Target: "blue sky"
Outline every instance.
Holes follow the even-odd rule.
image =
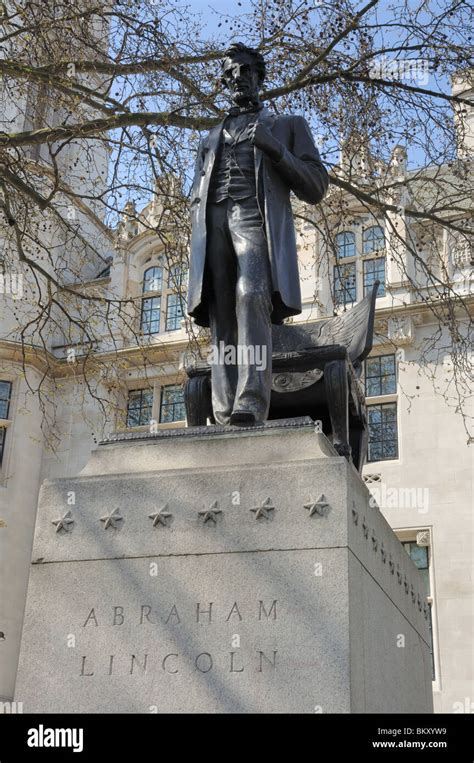
[[[253,8],[250,0],[234,0],[230,3],[220,0],[174,0],[176,7],[182,10],[185,3],[191,15],[200,14],[199,34],[202,40],[211,40],[216,45],[224,49],[231,39],[238,39],[239,35],[229,34],[229,25],[224,23],[225,13],[236,15],[239,9],[244,14]],[[406,147],[408,151],[408,165],[410,169],[424,166],[427,162],[426,153],[427,141],[432,139],[436,147],[438,140],[435,130],[435,123],[422,114],[416,114],[413,108],[404,115],[404,122],[413,115],[413,125],[409,143]],[[316,110],[305,110],[304,115],[309,121],[324,160],[329,168],[339,161],[339,149],[340,137],[327,130],[324,115]],[[369,23],[378,24],[388,22],[399,23],[400,10],[397,14],[397,0],[381,0],[376,10],[369,18]],[[379,49],[382,43],[386,46],[399,41],[403,32],[400,27],[386,26],[382,30],[374,29],[375,49]],[[446,77],[430,75],[427,88],[449,92],[450,84]],[[314,11],[316,28],[324,14],[324,0],[320,6],[315,4]],[[441,5],[446,9],[446,0],[429,0],[429,7],[432,12],[439,11]],[[384,151],[388,152],[396,143],[406,144],[405,139],[395,135]],[[402,51],[399,56],[400,60],[413,58],[415,54],[411,51]],[[412,9],[422,6],[421,0],[409,0]],[[383,109],[387,106],[387,100],[382,93],[378,98]],[[390,119],[382,122],[388,136],[390,129]],[[418,23],[425,22],[425,26],[429,29],[425,16],[419,14]],[[258,45],[259,39],[256,33],[250,44]],[[423,129],[429,122],[429,136],[425,135]],[[326,142],[320,143],[318,137],[327,136]],[[449,105],[445,101],[441,102],[449,113]],[[365,0],[357,4],[359,8],[366,4]],[[296,6],[296,0],[288,0],[288,6],[291,2]],[[302,113],[300,107],[295,107],[295,111]],[[344,103],[339,103],[340,108],[344,109]],[[215,61],[216,71],[219,64]],[[394,112],[392,119],[397,118]],[[339,97],[335,91],[335,98]]]
[[[227,24],[223,23],[223,14],[230,13],[234,15],[240,8],[242,13],[248,12],[252,7],[249,0],[233,0],[229,3],[222,0],[188,0],[187,4],[191,12],[200,13],[203,22],[202,31],[203,38],[210,36],[222,42],[223,47],[231,39],[236,37],[229,34]],[[399,6],[396,0],[381,0],[372,12],[367,16],[372,24],[383,24],[388,21],[396,24],[399,20]],[[400,29],[385,26],[382,30],[374,30],[374,38],[376,46],[396,44],[400,42]],[[447,77],[439,73],[435,76],[431,73],[427,84],[419,83],[423,86],[435,91],[450,93],[450,83]],[[422,166],[425,162],[421,145],[417,147],[407,145],[408,153],[409,167]],[[445,0],[429,0],[428,7],[431,13],[438,13],[447,8]],[[317,27],[324,5],[324,0],[320,0],[320,4],[315,0],[312,12]],[[337,160],[336,146],[332,143],[331,148],[327,145],[327,160],[331,163]],[[424,22],[429,23],[429,17],[425,11],[419,11],[417,17],[417,21],[421,26]],[[409,0],[408,6],[412,11],[424,6],[421,0]],[[417,55],[411,51],[407,51],[406,57],[401,53],[398,57],[402,59],[413,59]],[[367,4],[366,0],[354,4],[353,9],[360,8]],[[321,130],[316,116],[313,126],[317,133]],[[408,84],[417,84],[414,80],[405,79]],[[257,36],[253,44],[258,44]],[[288,0],[289,6],[293,0]]]

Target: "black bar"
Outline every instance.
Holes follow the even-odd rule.
[[[363,761],[368,757],[383,759],[388,755],[393,759],[411,752],[420,761],[433,758],[473,763],[472,714],[409,715],[240,715],[183,714],[179,715],[163,714],[129,715],[108,713],[103,715],[71,714],[32,715],[28,714],[0,714],[0,763],[17,763],[21,761],[65,761],[122,760],[143,761],[152,755],[154,760],[177,755],[180,759],[185,752],[202,755],[204,750],[218,758],[236,753],[253,758],[261,745],[267,761],[275,744],[275,753],[280,758],[285,750],[294,758],[309,755],[316,760],[323,757],[329,760],[359,759]],[[52,740],[70,742],[71,747],[43,745]],[[28,746],[28,741],[42,743],[41,747]],[[55,730],[67,730],[62,738]],[[81,747],[80,729],[83,734]]]

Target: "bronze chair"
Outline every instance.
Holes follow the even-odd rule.
[[[288,324],[273,327],[272,386],[269,420],[303,416],[310,416],[333,443],[335,450],[349,460],[361,471],[366,457],[368,434],[364,390],[360,378],[363,360],[370,354],[373,343],[375,304],[379,282],[377,281],[363,300],[340,315],[322,320]],[[184,390],[188,426],[205,426],[208,418],[213,424],[211,397],[211,370],[207,362],[185,361],[185,370],[188,377]]]

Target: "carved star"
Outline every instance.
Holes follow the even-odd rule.
[[[362,525],[363,533],[365,538],[368,539],[369,532],[369,528],[366,522],[366,518],[364,516]]]
[[[378,541],[374,531],[372,533],[372,537],[371,537],[373,549],[375,551],[377,551],[378,547]]]
[[[104,522],[104,528],[105,530],[111,527],[117,530],[117,524],[115,523],[122,521],[123,517],[118,513],[120,509],[116,508],[108,515],[100,518],[100,522]]]
[[[421,613],[422,610],[422,601],[419,593],[417,596],[417,602],[418,608]]]
[[[69,525],[75,524],[70,509],[63,516],[56,520],[52,521],[52,524],[56,526],[56,532],[63,530],[66,532],[69,532]]]
[[[389,566],[391,574],[393,575],[395,570],[395,566],[392,557],[391,553],[389,556]]]
[[[408,594],[409,590],[409,586],[407,576],[406,578],[406,574],[404,577],[404,585],[405,593]]]
[[[203,520],[203,524],[209,521],[213,521],[217,525],[217,515],[223,512],[218,508],[218,502],[214,501],[209,509],[200,511],[197,513],[201,516]]]
[[[356,526],[358,525],[359,515],[356,509],[355,508],[355,504],[352,509],[352,513],[353,521]]]
[[[261,506],[254,507],[249,510],[254,512],[257,520],[260,518],[270,519],[270,514],[268,513],[276,508],[272,504],[270,498],[267,498],[262,504]]]
[[[414,588],[412,583],[411,588],[411,597],[413,604],[416,600],[416,596]]]
[[[399,584],[401,585],[402,581],[402,575],[401,573],[399,564],[397,564],[397,579]]]
[[[160,525],[166,527],[168,526],[167,521],[168,518],[174,516],[170,513],[165,510],[169,507],[167,502],[160,510],[152,514],[148,515],[149,518],[153,520],[153,527],[156,527]]]
[[[310,498],[310,502],[304,505],[305,509],[309,510],[309,516],[311,517],[316,513],[321,516],[326,516],[331,508],[324,495],[325,494],[321,494],[319,498],[313,502]]]
[[[387,554],[382,541],[381,548],[380,552],[381,554],[382,561],[385,565]]]

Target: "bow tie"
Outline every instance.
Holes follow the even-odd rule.
[[[253,104],[249,106],[242,107],[237,106],[233,107],[228,110],[228,116],[234,116],[250,113],[254,113],[259,111],[264,107],[260,104]]]

